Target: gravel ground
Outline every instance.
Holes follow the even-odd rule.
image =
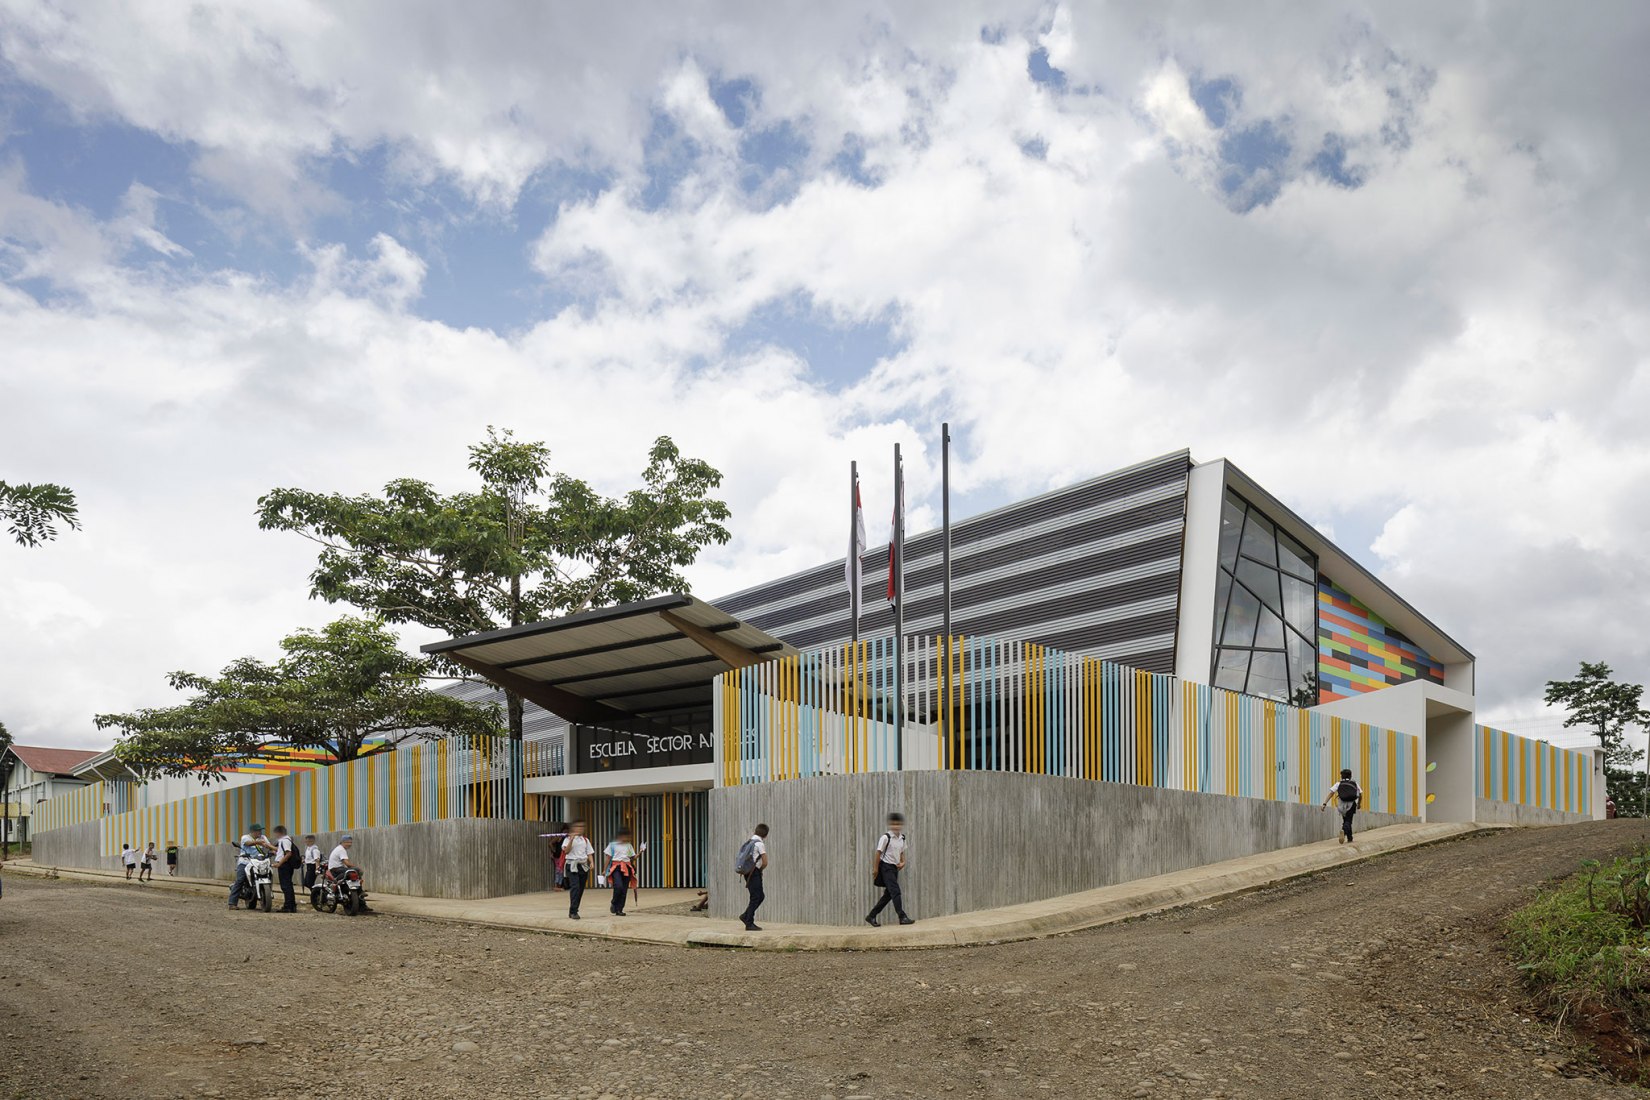
[[[376,917],[231,913],[220,902],[125,885],[85,886],[7,877],[0,918],[0,1098],[197,1096],[817,1098],[1080,1096],[1189,1098],[1634,1097],[1637,1091],[1602,1080],[1562,1031],[1537,1018],[1501,948],[1501,920],[1542,881],[1650,838],[1650,825],[1621,821],[1560,829],[1499,832],[1385,857],[1213,905],[1049,940],[954,951],[812,954],[666,949]],[[783,867],[774,867],[770,889],[783,889]]]

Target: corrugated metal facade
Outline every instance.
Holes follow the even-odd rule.
[[[1187,481],[1192,462],[1187,451],[1180,451],[952,524],[953,632],[1031,641],[1157,673],[1173,672]],[[712,601],[716,606],[801,648],[845,642],[851,633],[843,560],[839,560]],[[942,535],[934,530],[906,539],[906,629],[909,634],[938,633],[942,625]],[[892,610],[886,599],[886,544],[866,552],[862,637],[892,633]]]

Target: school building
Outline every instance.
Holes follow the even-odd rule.
[[[1593,754],[1522,739],[1476,723],[1472,652],[1227,460],[1197,463],[1183,450],[988,512],[952,525],[952,639],[942,638],[942,531],[906,539],[905,632],[899,677],[882,570],[867,568],[859,642],[853,642],[842,559],[709,601],[677,595],[426,645],[559,718],[555,774],[529,774],[523,787],[543,818],[586,817],[600,836],[627,822],[657,855],[650,873],[659,885],[713,885],[713,897],[737,894],[728,855],[758,817],[775,827],[774,851],[798,864],[841,864],[894,808],[912,818],[913,847],[938,845],[965,868],[991,868],[986,824],[1032,828],[1086,820],[1096,842],[1046,868],[1025,867],[1020,883],[970,871],[928,881],[915,858],[911,888],[943,912],[1008,903],[1333,835],[1333,820],[1315,809],[1340,766],[1352,767],[1369,793],[1369,819],[1556,823],[1602,816],[1603,778]],[[851,921],[869,884],[830,875],[794,895],[797,919]],[[1106,851],[1118,836],[1131,836],[1128,856]],[[886,548],[869,548],[866,563],[886,561]]]
[[[908,816],[912,841],[907,897],[917,912],[938,915],[1046,897],[1333,836],[1338,822],[1317,808],[1341,766],[1353,769],[1367,792],[1362,827],[1413,820],[1553,824],[1603,817],[1604,782],[1595,754],[1532,741],[1476,723],[1472,652],[1235,466],[1175,452],[957,522],[952,526],[952,633],[943,637],[941,531],[906,538],[904,646],[896,647],[882,569],[887,547],[867,549],[860,639],[853,640],[843,558],[709,601],[679,593],[424,646],[529,701],[526,742],[479,739],[408,746],[371,759],[112,813],[106,790],[46,803],[41,848],[65,867],[112,860],[126,835],[181,830],[188,857],[216,869],[249,816],[331,836],[349,828],[384,890],[468,898],[546,887],[545,824],[583,816],[600,844],[623,823],[649,848],[638,866],[643,886],[707,886],[721,916],[740,908],[731,855],[756,820],[770,824],[776,883],[765,917],[842,924],[857,922],[872,898],[862,856],[892,809]],[[430,843],[467,868],[463,882],[431,876]]]

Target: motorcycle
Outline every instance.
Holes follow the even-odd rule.
[[[317,911],[332,913],[342,907],[345,915],[353,916],[366,911],[366,897],[359,868],[346,868],[338,876],[329,870],[323,870],[311,890],[311,905]]]
[[[249,860],[246,870],[246,891],[249,908],[258,908],[267,913],[271,911],[273,900],[273,884],[272,861],[268,856],[260,855]]]

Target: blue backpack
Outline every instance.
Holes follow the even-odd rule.
[[[757,841],[753,838],[745,841],[738,851],[734,864],[734,870],[741,875],[749,875],[756,869],[757,863],[755,850]]]

